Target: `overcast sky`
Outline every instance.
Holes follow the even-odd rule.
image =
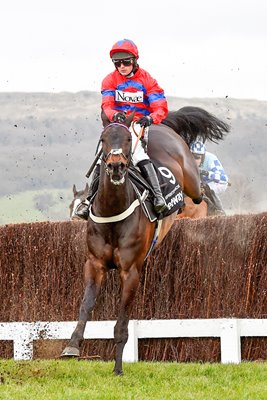
[[[129,2],[106,0],[0,0],[0,50],[1,54],[0,71],[0,91],[55,92],[65,91],[76,92],[82,90],[99,91],[102,79],[113,69],[109,56],[109,50],[118,39],[129,38],[139,46],[139,62],[140,66],[148,70],[164,89],[167,96],[190,97],[223,97],[267,100],[267,0],[157,0],[136,0]]]

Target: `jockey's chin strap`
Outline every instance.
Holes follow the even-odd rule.
[[[89,218],[91,218],[93,222],[98,223],[112,223],[121,221],[125,219],[132,214],[137,207],[143,202],[144,202],[148,195],[148,191],[146,190],[145,190],[140,198],[141,199],[137,199],[123,212],[114,216],[108,217],[100,217],[96,216],[93,214],[91,209],[92,205],[90,205],[89,210]]]

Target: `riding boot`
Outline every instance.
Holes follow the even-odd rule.
[[[91,199],[93,195],[97,190],[99,182],[100,169],[100,165],[98,164],[97,164],[94,171],[87,198],[87,201],[81,202],[77,207],[75,211],[75,214],[79,217],[83,219],[88,220],[89,214],[89,204]]]
[[[89,202],[91,198],[97,190],[99,185],[100,168],[100,164],[97,164],[93,173],[91,184],[89,188],[88,197],[87,195],[87,199]]]
[[[148,160],[146,160],[139,162],[138,165],[143,176],[152,187],[155,196],[154,201],[154,207],[155,211],[159,214],[164,212],[168,210],[168,207],[162,194],[160,186],[156,172],[152,163]]]

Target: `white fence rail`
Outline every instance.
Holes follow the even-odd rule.
[[[177,338],[186,337],[190,338],[195,337],[219,337],[221,345],[221,363],[241,363],[241,337],[251,337],[256,336],[260,337],[267,336],[267,319],[233,319],[186,319],[182,320],[178,319],[168,320],[130,320],[129,325],[129,338],[124,350],[123,360],[126,362],[134,362],[138,361],[138,339],[149,338]],[[33,341],[40,339],[70,339],[72,333],[76,325],[76,321],[70,322],[0,322],[0,340],[8,340],[13,341],[14,357],[15,360],[31,360],[33,357]],[[113,331],[116,321],[89,321],[86,326],[84,339],[110,339],[114,338]]]

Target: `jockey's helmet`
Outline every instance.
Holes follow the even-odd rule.
[[[197,141],[193,142],[190,146],[190,150],[193,154],[204,155],[205,155],[206,151],[206,148],[204,144],[200,141]]]
[[[125,58],[133,57],[137,60],[139,56],[138,51],[138,49],[134,42],[128,39],[118,40],[113,46],[110,52],[110,57],[114,60],[127,59]]]

